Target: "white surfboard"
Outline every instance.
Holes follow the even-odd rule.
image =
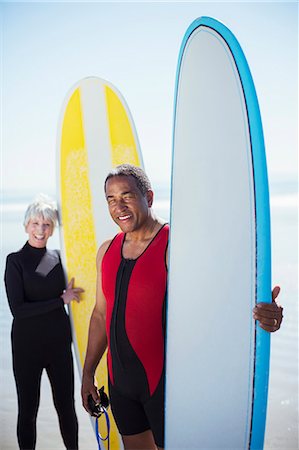
[[[184,37],[180,52],[176,79],[171,205],[171,223],[167,326],[166,399],[166,449],[259,449],[263,447],[268,381],[270,337],[252,319],[252,310],[257,301],[271,301],[269,196],[263,135],[258,103],[249,68],[241,48],[233,34],[221,22],[203,16],[191,24]]]

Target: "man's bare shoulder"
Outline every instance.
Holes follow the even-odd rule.
[[[112,239],[109,239],[102,243],[98,250],[96,259],[97,267],[100,264],[103,258],[103,257],[107,250],[109,246],[112,241]]]

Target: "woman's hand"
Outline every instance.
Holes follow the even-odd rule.
[[[64,302],[64,304],[71,304],[69,303],[73,300],[77,300],[75,301],[80,302],[80,294],[84,292],[84,289],[80,288],[81,287],[76,288],[72,287],[74,286],[74,278],[72,278],[68,284],[66,290],[64,290],[62,295],[61,296]]]

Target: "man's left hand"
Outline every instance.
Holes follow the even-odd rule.
[[[262,302],[257,304],[253,311],[253,319],[258,320],[261,328],[269,332],[273,332],[277,331],[280,327],[282,322],[283,316],[283,309],[276,300],[279,294],[280,290],[280,286],[275,286],[272,292],[272,303],[266,303]]]

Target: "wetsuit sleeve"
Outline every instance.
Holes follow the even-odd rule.
[[[22,268],[18,261],[11,254],[7,258],[4,278],[9,307],[14,318],[26,318],[46,313],[64,305],[63,299],[59,297],[51,299],[31,302],[26,301],[23,284]]]

